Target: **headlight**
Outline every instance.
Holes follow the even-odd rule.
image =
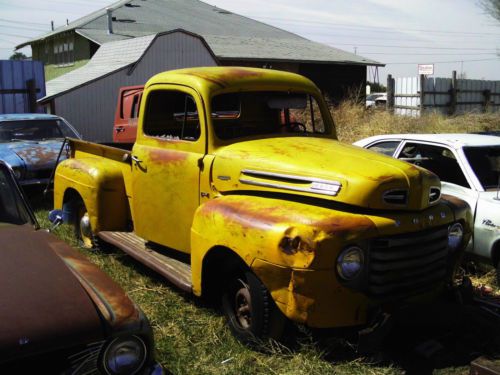
[[[358,276],[363,268],[364,260],[363,250],[361,248],[354,246],[345,249],[340,253],[337,259],[337,271],[340,277],[347,281],[352,280]]]
[[[463,228],[461,224],[459,223],[455,223],[448,228],[448,245],[449,249],[453,251],[455,250],[461,245],[463,237]]]
[[[142,367],[146,359],[146,347],[143,341],[138,336],[128,336],[114,339],[107,347],[103,356],[103,362],[106,372],[111,375],[132,374],[136,374]]]

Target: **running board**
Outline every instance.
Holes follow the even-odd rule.
[[[100,239],[117,247],[132,257],[161,275],[178,287],[184,291],[192,293],[191,270],[190,265],[154,250],[148,246],[145,240],[131,232],[101,231],[97,235]]]

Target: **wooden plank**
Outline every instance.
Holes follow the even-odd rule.
[[[132,232],[123,232],[103,231],[98,233],[98,237],[104,241],[117,247],[132,257],[158,273],[164,277],[182,290],[190,293],[192,292],[191,273],[191,266],[183,261],[168,256],[148,246],[145,240],[139,237]]]

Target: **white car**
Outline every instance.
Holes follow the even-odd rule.
[[[497,279],[500,284],[500,196],[499,192],[500,176],[500,137],[486,135],[466,134],[400,134],[398,135],[383,135],[371,137],[356,142],[353,144],[362,147],[418,165],[433,172],[440,177],[442,184],[442,193],[456,196],[468,202],[474,215],[474,236],[467,250],[475,258],[491,263],[497,270]]]
[[[374,94],[369,94],[366,98],[366,108],[380,108],[384,107],[385,108],[387,100],[387,94],[385,93],[372,93]]]

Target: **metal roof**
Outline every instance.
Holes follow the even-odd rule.
[[[439,134],[391,134],[374,136],[360,140],[353,144],[363,147],[375,141],[392,140],[398,140],[421,141],[432,143],[436,143],[448,146],[454,148],[481,146],[500,146],[500,137],[491,135],[464,133],[443,133]]]
[[[368,65],[384,65],[373,60],[318,43],[313,42],[290,32],[277,28],[196,0],[122,0],[107,7],[113,10],[113,33],[108,35],[106,9],[104,8],[46,34],[16,46],[19,48],[47,38],[59,33],[72,30],[100,45],[113,41],[137,37],[177,29],[183,29],[202,36],[219,58],[260,59],[287,61],[345,63]]]
[[[70,90],[88,83],[114,72],[132,64],[138,61],[157,35],[148,35],[148,36],[129,39],[107,43],[101,46],[91,59],[86,65],[47,82],[46,86],[47,92],[46,96],[39,101],[44,101],[54,96]]]

